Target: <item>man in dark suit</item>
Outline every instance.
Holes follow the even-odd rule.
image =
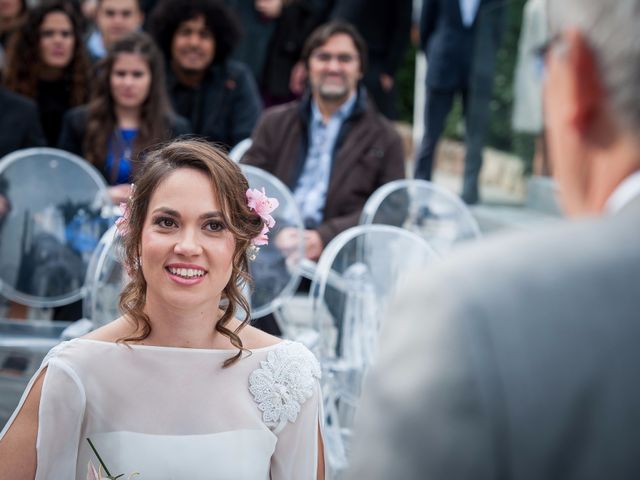
[[[640,47],[636,35],[640,14],[640,0],[548,0],[550,42],[545,46],[544,105],[549,152],[563,208],[573,219],[535,232],[511,235],[462,251],[436,268],[415,272],[389,312],[379,356],[365,388],[352,479],[362,479],[537,480],[541,479],[590,480],[640,478],[640,384],[637,379],[640,362],[640,176],[640,98],[636,93],[640,77]]]
[[[478,203],[478,180],[482,162],[482,152],[486,135],[495,56],[500,37],[502,8],[495,0],[424,0],[420,24],[420,44],[426,55],[428,64],[425,118],[425,131],[416,161],[415,178],[431,180],[434,153],[456,95],[462,96],[466,127],[466,157],[462,198],[469,204]]]
[[[302,56],[308,72],[310,91],[302,100],[273,108],[265,112],[252,135],[253,144],[243,158],[242,162],[263,168],[276,176],[291,188],[301,210],[305,225],[305,254],[309,259],[317,260],[326,244],[340,232],[357,224],[362,209],[369,196],[382,184],[404,177],[404,160],[402,142],[392,125],[371,105],[363,88],[359,86],[366,64],[366,45],[353,26],[343,22],[335,21],[319,27],[310,36],[305,45]],[[297,238],[287,236],[296,233],[283,231],[276,241],[282,249],[297,242]]]

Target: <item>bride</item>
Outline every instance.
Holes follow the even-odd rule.
[[[20,404],[0,435],[0,477],[15,479],[81,479],[119,476],[124,479],[137,472],[140,479],[324,479],[321,402],[318,362],[303,345],[278,339],[247,325],[248,315],[241,322],[233,315],[249,308],[239,288],[247,276],[248,256],[254,245],[264,243],[273,220],[269,213],[277,203],[260,192],[250,189],[239,168],[217,149],[199,140],[175,141],[147,154],[125,212],[118,224],[123,244],[124,262],[131,278],[119,299],[123,316],[84,337],[59,344],[49,353],[29,384]]]

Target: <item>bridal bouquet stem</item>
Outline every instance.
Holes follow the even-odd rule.
[[[124,477],[124,474],[112,475],[108,469],[90,438],[87,438],[87,442],[88,442],[92,450],[96,456],[100,464],[97,470],[91,461],[89,462],[88,467],[87,476],[87,480],[116,480]],[[140,474],[136,472],[131,474],[126,479],[129,480],[135,476]],[[104,470],[106,477],[102,476],[102,471]]]

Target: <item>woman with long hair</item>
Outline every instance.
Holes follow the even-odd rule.
[[[82,40],[81,23],[72,4],[67,1],[56,0],[45,2],[29,11],[24,22],[12,37],[8,47],[4,75],[4,83],[8,89],[34,99],[38,106],[41,122],[49,146],[55,146],[58,140],[62,117],[69,108],[86,102],[91,68],[85,52]]]
[[[113,200],[119,202],[129,197],[129,185],[136,166],[131,160],[152,144],[164,141],[180,135],[190,133],[190,127],[187,120],[174,114],[171,108],[165,88],[163,58],[153,41],[146,33],[134,32],[114,43],[107,56],[98,66],[98,71],[90,104],[72,109],[65,116],[58,147],[83,157],[99,169],[112,187],[110,191]]]
[[[0,71],[4,65],[5,59],[5,51],[10,38],[17,28],[24,17],[26,10],[26,4],[25,0],[0,0]]]
[[[257,189],[251,190],[239,167],[218,149],[203,141],[178,141],[147,152],[147,158],[136,175],[136,184],[122,218],[117,222],[129,280],[120,297],[122,316],[84,337],[67,341],[54,348],[45,358],[12,417],[0,434],[0,471],[6,479],[96,479],[99,463],[110,478],[125,478],[137,471],[144,480],[194,479],[279,480],[324,479],[320,369],[314,355],[300,343],[280,340],[249,325],[249,305],[242,293],[255,244],[266,244],[276,202]]]

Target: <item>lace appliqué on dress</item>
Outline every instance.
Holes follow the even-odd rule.
[[[260,362],[261,367],[253,371],[249,377],[249,390],[263,414],[263,422],[277,434],[282,430],[288,421],[294,423],[303,403],[313,395],[315,379],[319,379],[321,375],[319,363],[313,354],[305,347],[299,343],[287,342],[286,344],[269,352],[266,359]]]

